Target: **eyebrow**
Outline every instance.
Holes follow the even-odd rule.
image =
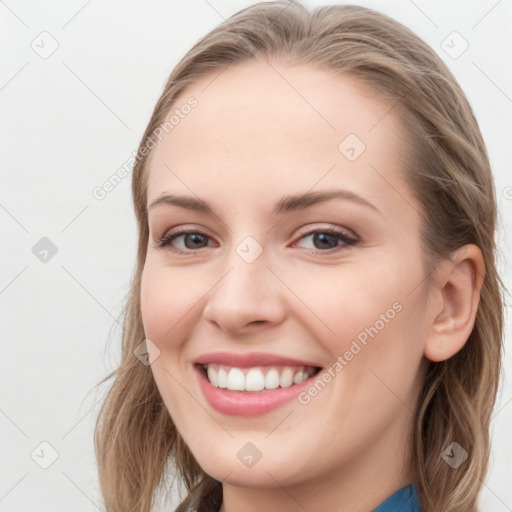
[[[351,191],[345,190],[333,190],[331,191],[307,192],[307,193],[285,196],[274,205],[273,212],[274,215],[281,215],[287,212],[300,210],[333,199],[345,199],[367,207],[374,210],[382,215],[378,208],[364,198]],[[163,194],[152,202],[149,207],[150,210],[158,205],[166,204],[173,205],[195,211],[213,214],[214,212],[210,205],[202,199],[174,194]]]

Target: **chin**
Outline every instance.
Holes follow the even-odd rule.
[[[286,485],[292,485],[301,481],[305,473],[305,468],[298,466],[296,456],[290,455],[287,460],[277,460],[273,457],[263,455],[257,460],[250,460],[246,454],[251,452],[250,446],[241,449],[238,442],[234,442],[236,446],[215,452],[210,452],[209,456],[203,457],[194,455],[202,469],[209,475],[215,479],[231,485],[247,488],[276,488]]]

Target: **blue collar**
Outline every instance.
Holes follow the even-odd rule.
[[[411,484],[397,491],[389,497],[375,509],[371,512],[421,512],[421,505],[418,496],[416,487],[414,483]]]

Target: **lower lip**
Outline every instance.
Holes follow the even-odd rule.
[[[299,384],[293,385],[287,388],[277,388],[274,390],[267,390],[260,392],[251,392],[231,391],[213,386],[209,381],[200,368],[193,366],[198,376],[200,387],[208,403],[219,412],[228,415],[249,416],[260,415],[273,410],[286,403],[291,401],[296,398],[301,392],[305,390],[318,375],[318,373]]]

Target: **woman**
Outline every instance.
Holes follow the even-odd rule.
[[[100,482],[107,512],[132,510],[149,512],[175,470],[189,493],[176,511],[374,511],[474,512],[487,469],[490,447],[489,426],[499,381],[502,335],[502,284],[494,265],[496,209],[493,181],[485,146],[469,103],[450,71],[428,46],[404,26],[377,11],[355,6],[328,6],[309,11],[297,2],[264,2],[240,11],[200,40],[172,71],[140,144],[133,175],[133,196],[139,231],[138,262],[126,308],[122,361],[101,411],[95,433]]]

